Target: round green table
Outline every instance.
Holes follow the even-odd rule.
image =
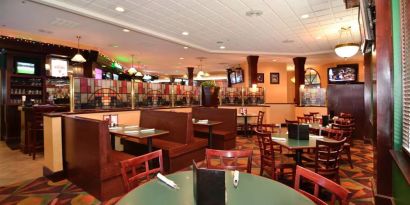
[[[225,177],[225,182],[227,197],[227,205],[296,205],[313,205],[314,203],[309,199],[300,193],[289,187],[281,183],[265,178],[258,176],[245,173],[240,173],[239,184],[237,188],[234,187],[232,181],[232,175],[230,171],[227,171]],[[175,182],[180,188],[179,190],[173,189],[160,181],[156,179],[134,189],[124,196],[117,204],[120,205],[161,205],[165,204],[170,205],[194,205],[195,203],[193,192],[193,178],[192,171],[185,171],[167,175],[167,177]]]

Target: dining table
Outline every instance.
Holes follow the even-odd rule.
[[[249,127],[248,118],[256,117],[259,115],[253,114],[247,114],[241,113],[243,114],[238,114],[237,117],[240,118],[240,117],[244,118],[244,132],[243,132],[245,137],[248,137],[248,131]]]
[[[169,134],[169,131],[156,129],[154,128],[144,128],[140,127],[137,125],[116,125],[118,126],[108,128],[111,135],[111,140],[112,140],[117,136],[123,138],[123,139],[132,141],[136,139],[138,140],[142,140],[146,139],[147,141],[148,152],[152,152],[153,149],[152,144],[152,138],[161,136],[167,134]]]
[[[287,133],[272,133],[271,138],[272,136],[272,141],[276,144],[286,148],[286,149],[290,150],[294,150],[295,152],[294,158],[297,165],[303,166],[302,159],[303,150],[306,149],[316,149],[316,141],[319,140],[331,142],[336,142],[336,140],[331,139],[321,136],[313,134],[309,134],[309,139],[305,140],[289,138]]]
[[[205,126],[208,127],[208,148],[212,148],[213,146],[213,132],[212,130],[215,125],[218,125],[223,123],[220,121],[205,120],[201,120],[193,119],[193,125],[201,126]]]
[[[247,205],[251,204],[266,205],[313,205],[314,203],[307,197],[288,186],[274,180],[259,176],[241,172],[239,175],[239,185],[235,188],[233,184],[233,175],[231,171],[225,171],[225,199],[226,205]],[[170,205],[193,205],[197,204],[194,197],[193,172],[191,171],[183,171],[165,176],[169,179],[173,181],[178,185],[179,189],[174,189],[157,179],[154,179],[134,189],[122,197],[122,199],[116,204],[121,205],[144,205],[148,204],[153,205],[161,205],[165,204]]]

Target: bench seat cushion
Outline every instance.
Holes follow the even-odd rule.
[[[225,141],[226,140],[232,139],[236,137],[236,129],[235,132],[230,131],[226,130],[212,130],[213,136],[216,137],[223,137]],[[209,134],[209,132],[208,128],[195,127],[194,130],[195,136],[202,137],[207,137]]]

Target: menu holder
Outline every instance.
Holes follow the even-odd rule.
[[[193,184],[194,198],[196,202],[196,205],[225,205],[226,199],[225,192],[226,194],[225,187],[225,171],[221,170],[207,169],[202,169],[197,167],[195,161],[193,161]]]
[[[325,127],[329,124],[329,115],[322,115],[322,126]]]
[[[309,125],[292,124],[288,124],[288,137],[292,139],[303,140],[308,140],[309,138]]]

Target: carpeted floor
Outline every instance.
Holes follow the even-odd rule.
[[[43,177],[35,179],[0,187],[0,204],[9,205],[17,204],[26,205],[45,205],[50,203],[53,199],[58,198],[58,204],[91,205],[101,203],[92,196],[88,194],[66,180],[64,180],[54,183]],[[353,193],[352,204],[362,204],[360,205],[374,204],[372,194],[371,183],[373,172],[373,157],[372,146],[369,144],[365,144],[361,141],[357,140],[351,150],[354,169],[351,169],[347,163],[342,162],[340,173],[342,186],[343,186]],[[248,139],[241,137],[237,137],[237,149],[253,149],[254,153],[252,173],[259,174],[260,157],[258,147],[255,143],[256,141],[255,137]]]

